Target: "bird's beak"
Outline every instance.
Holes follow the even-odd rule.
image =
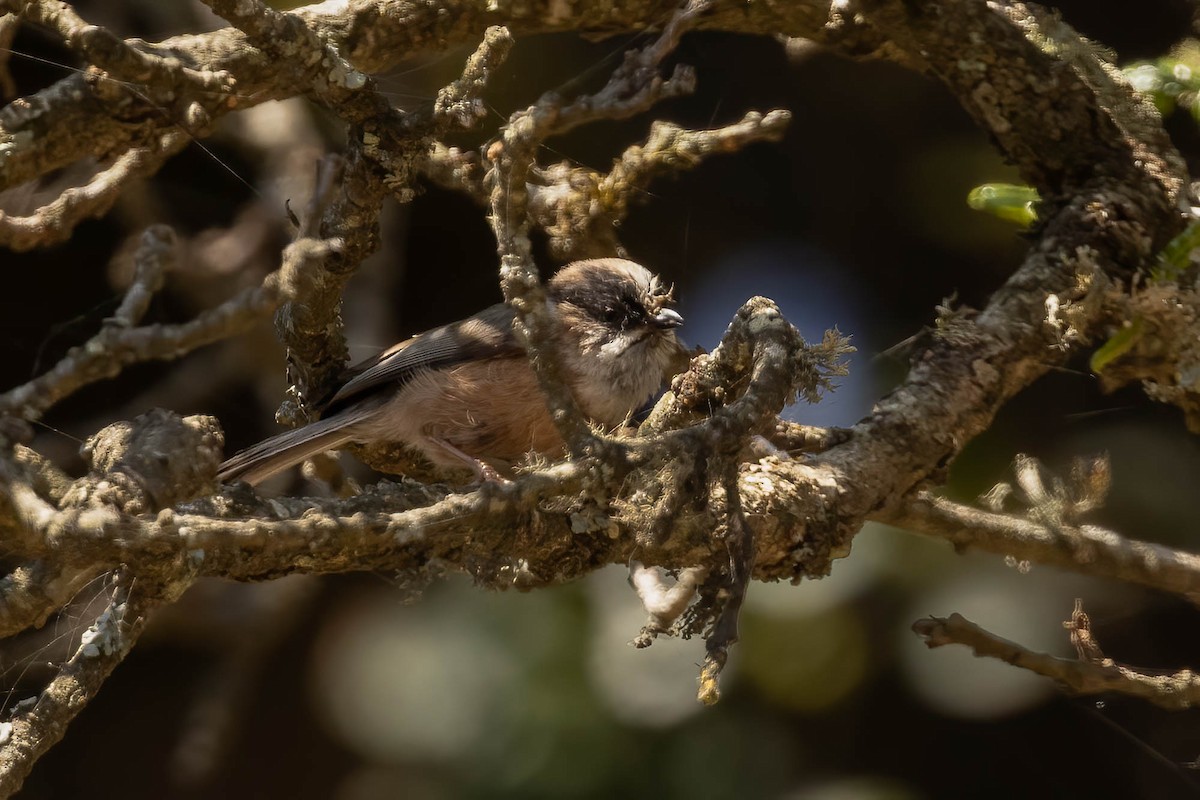
[[[652,322],[656,327],[666,329],[680,327],[684,321],[681,315],[672,309],[664,308],[652,317]]]

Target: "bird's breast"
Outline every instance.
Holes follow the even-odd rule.
[[[421,445],[430,438],[443,440],[470,455],[485,461],[515,463],[531,451],[551,456],[562,454],[563,444],[551,418],[536,378],[523,355],[464,363],[450,368],[429,370],[416,374],[401,390],[378,419],[380,424],[402,433],[398,438],[415,445],[436,463],[445,463],[444,453]]]

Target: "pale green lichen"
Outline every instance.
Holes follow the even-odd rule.
[[[81,653],[85,658],[93,658],[103,655],[111,655],[119,651],[121,640],[119,628],[126,607],[123,602],[107,609],[97,618],[96,622],[85,631],[80,637]]]

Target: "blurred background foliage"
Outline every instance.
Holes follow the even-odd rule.
[[[491,594],[455,576],[421,589],[388,574],[296,578],[255,586],[207,583],[170,608],[25,785],[26,798],[275,798],[776,797],[796,800],[944,798],[1179,797],[1199,794],[1200,715],[1167,712],[1125,699],[1072,699],[1042,680],[952,647],[928,652],[908,628],[920,616],[955,612],[1036,649],[1072,655],[1062,623],[1080,596],[1107,656],[1164,670],[1200,665],[1199,615],[1189,604],[1155,593],[950,548],[903,532],[869,526],[827,579],[798,585],[754,585],[721,705],[706,710],[693,699],[701,642],[661,640],[645,652],[629,646],[644,618],[620,568],[548,592]],[[835,325],[858,345],[851,376],[820,406],[791,409],[795,420],[850,426],[906,372],[906,342],[932,324],[938,302],[978,307],[1018,264],[1026,247],[1015,225],[968,208],[966,196],[979,183],[1020,181],[938,83],[884,63],[852,63],[811,48],[786,51],[770,39],[701,32],[686,36],[675,57],[698,68],[699,91],[626,122],[591,125],[547,144],[543,161],[570,159],[601,170],[658,117],[697,128],[732,121],[748,109],[791,108],[796,117],[782,144],[754,146],[654,185],[620,231],[630,253],[676,283],[689,341],[711,348],[740,302],[757,293],[771,296],[810,340]],[[5,257],[23,289],[3,303],[3,385],[20,384],[87,337],[115,307],[127,276],[131,237],[152,221],[173,224],[186,240],[186,255],[150,313],[177,322],[262,278],[287,240],[284,202],[303,203],[316,157],[339,146],[337,126],[301,101],[266,105],[231,118],[59,248]],[[1014,454],[1030,453],[1061,473],[1075,455],[1111,454],[1115,491],[1095,520],[1132,536],[1200,551],[1200,448],[1175,409],[1151,404],[1135,389],[1104,396],[1084,361],[1048,375],[1016,399],[954,465],[950,493],[968,501],[1006,477]],[[348,289],[344,314],[355,357],[498,300],[494,246],[480,209],[461,196],[430,186],[414,203],[385,213],[384,245]],[[268,434],[284,387],[282,355],[266,324],[257,332],[166,365],[142,365],[79,394],[50,414],[35,446],[77,471],[79,441],[107,423],[157,406],[220,417],[230,452]],[[1191,2],[1071,2],[1058,4],[1069,23],[1113,50],[1133,81],[1155,95],[1173,137],[1192,164],[1199,154]],[[521,40],[489,93],[493,126],[549,88],[578,89],[600,82],[639,35],[596,41],[562,34]],[[93,586],[57,622],[0,645],[0,674],[9,704],[33,694],[87,626],[101,587]],[[220,24],[196,3],[79,2],[86,19],[149,40]],[[417,108],[458,73],[465,51],[407,63],[380,80],[397,105]],[[23,94],[50,84],[76,62],[40,31],[22,30],[14,45],[13,70]],[[74,176],[64,175],[1,198],[10,214],[28,210]]]

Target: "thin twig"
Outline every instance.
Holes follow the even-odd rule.
[[[106,609],[83,635],[78,648],[29,708],[20,710],[8,721],[0,723],[0,796],[8,797],[18,789],[38,758],[62,738],[69,723],[93,698],[109,675],[128,653],[144,629],[147,616],[151,609],[181,592],[184,584],[178,584],[166,589],[154,587],[143,581],[137,581],[125,573],[118,573],[110,601]]]
[[[111,566],[94,565],[88,569],[75,564],[60,564],[44,559],[32,559],[14,568],[0,580],[0,638],[39,628],[55,613],[66,606],[79,591],[97,577],[110,570]]]
[[[99,171],[83,186],[68,188],[52,201],[25,216],[10,216],[0,210],[0,244],[17,251],[21,251],[66,241],[73,233],[77,225],[89,217],[99,217],[106,213],[133,180],[151,175],[159,169],[166,160],[186,147],[191,139],[179,130],[164,134],[158,148],[134,148],[126,151],[111,165]]]
[[[481,42],[466,63],[461,77],[439,91],[434,106],[434,118],[443,128],[452,123],[460,127],[469,129],[485,118],[489,112],[483,97],[483,93],[495,72],[505,61],[515,42],[509,30],[502,26],[492,26],[487,29]]]
[[[713,627],[706,640],[706,655],[699,678],[698,700],[707,705],[715,704],[720,698],[719,679],[728,659],[729,649],[738,641],[740,613],[749,587],[754,565],[756,548],[754,535],[746,523],[740,499],[736,466],[731,463],[722,480],[726,497],[726,511],[727,517],[724,541],[728,554],[728,571],[722,591],[723,603]]]
[[[1085,695],[1112,692],[1138,697],[1162,707],[1175,710],[1189,708],[1200,703],[1200,676],[1187,669],[1165,674],[1152,674],[1131,668],[1106,659],[1100,662],[1066,659],[1032,651],[1016,643],[992,634],[956,613],[947,618],[925,618],[914,623],[913,629],[931,648],[952,644],[962,644],[972,649],[976,656],[994,658],[1056,680],[1071,692]]]
[[[169,360],[181,357],[192,350],[246,330],[266,316],[278,305],[279,295],[270,276],[262,286],[243,291],[218,307],[203,312],[191,321],[175,325],[152,325],[133,327],[124,322],[109,322],[84,345],[73,348],[48,372],[0,396],[0,415],[13,414],[27,420],[36,420],[51,407],[85,386],[118,375],[127,365],[152,360]],[[164,226],[155,226],[145,232],[136,259],[173,260],[174,233]],[[142,295],[146,287],[135,282],[130,291]],[[121,305],[135,307],[133,301],[126,300]]]
[[[625,216],[625,209],[631,198],[643,195],[653,178],[665,173],[693,167],[710,155],[734,152],[756,142],[777,142],[782,139],[792,118],[791,111],[776,109],[765,114],[755,111],[748,112],[737,122],[707,130],[690,130],[665,121],[654,121],[645,143],[626,149],[600,183],[599,193],[609,204],[609,213],[618,218]]]
[[[1112,578],[1178,594],[1194,602],[1200,602],[1200,556],[1158,544],[1130,539],[1094,525],[1066,526],[1049,526],[1022,516],[984,511],[927,493],[923,493],[899,508],[876,517],[880,521],[926,535],[948,540],[958,547],[972,548],[1092,575]]]
[[[499,246],[501,283],[505,298],[517,313],[517,329],[522,337],[534,370],[554,412],[553,418],[573,457],[594,453],[605,444],[593,435],[564,380],[554,349],[556,321],[550,313],[532,254],[529,232],[531,226],[529,180],[536,163],[536,152],[546,138],[597,119],[623,119],[646,109],[663,98],[690,92],[694,86],[694,72],[679,65],[669,80],[658,75],[658,67],[685,31],[708,6],[708,0],[694,0],[674,14],[657,40],[643,50],[627,52],[623,64],[614,71],[605,87],[595,94],[582,96],[567,104],[555,93],[544,94],[531,108],[512,114],[499,139],[486,148],[491,186],[491,222]]]
[[[288,399],[276,414],[277,421],[295,426],[310,421],[309,403],[323,395],[346,367],[348,352],[340,311],[342,291],[361,263],[378,248],[378,221],[385,192],[378,174],[357,145],[353,143],[346,157],[328,155],[317,163],[314,190],[299,219],[296,237],[284,250],[282,276],[291,276],[286,283],[286,301],[275,316],[276,334],[287,350]]]

